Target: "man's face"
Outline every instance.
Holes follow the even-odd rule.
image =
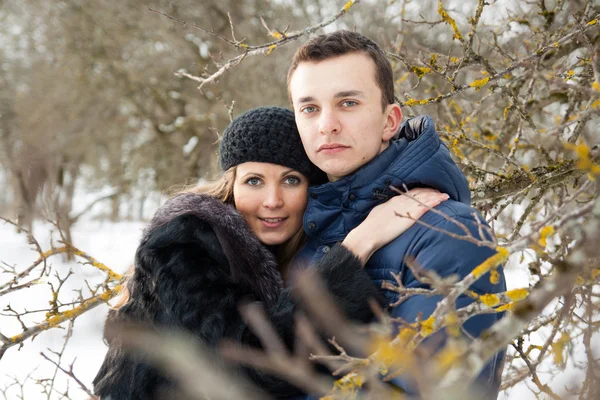
[[[397,131],[402,116],[398,105],[388,105],[384,111],[381,103],[382,93],[375,80],[375,65],[368,55],[360,53],[353,53],[317,62],[301,62],[290,79],[289,88],[299,132],[304,146],[310,160],[318,167],[327,173],[330,181],[335,181],[352,173],[375,157],[388,146],[388,142]]]

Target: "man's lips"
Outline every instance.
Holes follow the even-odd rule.
[[[322,144],[322,145],[318,147],[317,152],[322,152],[331,153],[341,151],[350,147],[339,143],[328,143],[326,144]]]

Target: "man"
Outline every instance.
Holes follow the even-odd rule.
[[[376,205],[397,194],[391,188],[431,187],[448,194],[451,198],[435,208],[448,217],[429,211],[419,220],[430,226],[417,224],[373,255],[364,267],[378,287],[385,281],[395,283],[391,273],[399,274],[406,288],[429,288],[416,278],[406,264],[407,257],[412,257],[419,266],[445,277],[455,274],[462,278],[495,253],[494,249],[452,237],[466,235],[463,226],[476,238],[481,238],[478,219],[484,221],[470,205],[470,191],[465,177],[451,158],[448,150],[437,134],[431,117],[414,118],[401,125],[402,111],[394,101],[393,73],[389,61],[376,43],[355,32],[340,31],[312,38],[296,52],[288,73],[288,91],[303,144],[311,161],[327,173],[330,183],[309,188],[309,202],[304,218],[304,228],[310,239],[298,258],[308,262],[316,261],[360,223]],[[391,316],[409,322],[427,319],[437,306],[440,296],[417,295],[409,298],[391,310]],[[487,365],[478,380],[484,398],[496,398],[504,355],[501,351]],[[502,292],[506,290],[502,269],[498,268],[492,283],[488,272],[469,288],[479,294]],[[494,313],[471,318],[463,326],[465,332],[476,338],[502,316]],[[463,295],[457,301],[457,309],[473,302],[473,298]],[[396,384],[409,393],[415,390],[406,380],[396,380]],[[384,291],[391,305],[398,300],[398,293],[391,291]]]

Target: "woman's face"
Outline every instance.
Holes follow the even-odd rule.
[[[290,168],[274,164],[258,162],[248,162],[237,165],[236,176],[233,190],[235,205],[237,209],[244,217],[252,230],[263,244],[270,245],[282,244],[288,240],[302,228],[302,221],[307,202],[308,179],[301,173]]]

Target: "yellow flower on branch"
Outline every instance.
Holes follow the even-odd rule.
[[[352,393],[356,392],[360,388],[361,388],[364,382],[364,378],[359,374],[355,372],[350,372],[338,380],[334,382],[334,386],[338,389],[344,393]]]
[[[510,255],[508,250],[500,246],[496,247],[497,253],[490,257],[474,269],[472,273],[475,278],[479,278],[480,277],[492,269],[497,267],[507,260]]]
[[[437,69],[437,55],[434,53],[432,53],[430,58],[429,63],[432,67]]]
[[[407,72],[403,74],[400,78],[396,80],[396,83],[401,83],[405,81],[408,77],[410,74]]]
[[[55,327],[68,320],[72,320],[78,317],[90,309],[102,303],[106,303],[118,293],[121,291],[121,285],[118,285],[112,289],[109,289],[99,295],[95,296],[84,301],[79,305],[72,308],[72,309],[61,312],[48,318],[38,326],[38,331],[41,332]],[[21,342],[25,337],[28,332],[27,330],[8,339],[13,343]]]
[[[453,366],[457,364],[460,360],[464,358],[464,352],[460,345],[452,342],[450,342],[437,354],[435,358],[438,364],[438,367],[441,373],[445,373],[447,371]]]
[[[407,106],[424,105],[428,104],[429,100],[425,99],[426,100],[418,100],[410,98],[404,103]]]
[[[411,70],[412,70],[412,72],[416,74],[419,79],[420,79],[426,74],[431,72],[431,68],[427,67],[420,68],[420,67],[413,66]]]
[[[568,81],[570,79],[575,75],[575,71],[571,70],[570,70],[566,73],[565,77],[565,81]]]
[[[592,180],[595,180],[596,176],[600,174],[600,166],[594,164],[590,156],[590,151],[588,147],[584,144],[574,145],[569,143],[563,144],[566,148],[576,152],[578,157],[576,168],[584,171],[588,173],[588,177]]]
[[[393,363],[397,353],[398,353],[398,349],[394,346],[386,336],[381,336],[376,338],[373,342],[371,346],[372,352],[375,353],[375,361],[383,364],[387,367]]]
[[[494,284],[495,285],[499,283],[500,279],[500,273],[496,270],[498,269],[492,269],[490,272],[490,283]]]
[[[425,320],[420,322],[421,330],[421,336],[426,337],[430,336],[434,331],[435,329],[435,320],[433,316],[430,316],[429,318]]]
[[[563,333],[557,341],[552,344],[551,349],[553,357],[555,364],[559,365],[564,363],[564,353],[566,346],[570,341],[570,337],[568,333]]]
[[[416,335],[418,333],[416,329],[412,327],[403,327],[405,328],[401,328],[397,336],[400,342],[400,344],[403,348],[407,349],[412,350],[414,346],[414,344],[412,341]]]
[[[457,115],[458,114],[462,114],[463,112],[462,108],[459,106],[457,102],[452,99],[451,99],[449,103],[449,105],[453,108]]]
[[[270,55],[271,53],[277,46],[278,45],[274,44],[270,46],[269,45],[268,52],[267,50],[266,55]]]
[[[354,4],[354,0],[350,0],[352,1],[349,1],[345,4],[343,8],[344,12],[347,12]]]
[[[547,244],[547,238],[553,234],[555,233],[554,227],[550,226],[546,226],[541,229],[540,233],[540,237],[538,241],[538,243],[541,247],[545,248]]]
[[[460,336],[460,322],[458,317],[456,313],[452,312],[445,316],[446,328],[447,331],[450,336],[456,337]]]
[[[504,305],[503,305],[496,308],[495,311],[500,312],[507,311],[511,310],[514,306],[514,303],[509,303]]]
[[[490,78],[488,77],[482,79],[476,80],[470,83],[469,86],[472,87],[476,88],[476,90],[480,90],[479,89],[487,84]]]
[[[484,294],[479,297],[480,301],[489,307],[493,307],[498,304],[500,300],[497,295],[493,294]]]
[[[438,14],[440,15],[442,20],[450,25],[454,32],[454,38],[459,40],[462,41],[464,40],[457,26],[456,22],[448,13],[444,8],[441,0],[439,0],[438,7]]]
[[[518,288],[520,289],[514,289],[506,292],[506,296],[510,298],[511,300],[515,301],[519,301],[524,299],[529,295],[529,291],[527,289],[523,288]]]
[[[459,142],[459,139],[455,139],[450,147],[453,152],[462,160],[466,158],[458,146]]]

